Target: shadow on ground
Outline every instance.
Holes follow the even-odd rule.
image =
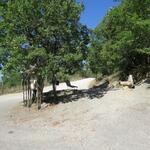
[[[45,103],[56,104],[61,103],[59,102],[63,103],[67,103],[72,101],[76,101],[80,99],[81,98],[88,97],[89,99],[100,98],[104,96],[110,88],[108,87],[109,83],[105,82],[107,83],[102,84],[98,86],[96,86],[87,90],[79,90],[75,89],[69,90],[65,90],[57,91],[57,99],[54,98],[53,93],[52,91],[48,92],[47,92],[43,94],[44,100]]]
[[[150,89],[150,79],[147,79],[144,83],[148,84],[147,89]]]

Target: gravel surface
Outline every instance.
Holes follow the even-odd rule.
[[[95,92],[95,97],[91,97],[87,95],[87,97],[81,97],[75,101],[64,103],[60,103],[56,105],[51,105],[39,111],[33,108],[31,109],[24,108],[20,102],[21,98],[21,94],[13,94],[1,96],[0,97],[0,150],[150,150],[150,129],[149,131],[150,124],[150,85],[144,82],[142,85],[134,87],[136,89],[112,89],[106,92],[103,91],[103,95],[98,96],[99,92],[93,90],[87,93]],[[95,79],[91,78],[78,81],[72,83],[79,87],[79,89],[87,89]],[[58,89],[66,88],[64,84],[61,84]],[[46,92],[50,88],[45,88]]]

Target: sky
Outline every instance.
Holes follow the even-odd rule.
[[[79,2],[83,1],[84,5],[85,5],[85,9],[83,13],[81,15],[81,23],[86,25],[90,28],[95,28],[100,22],[106,14],[109,9],[113,7],[118,5],[119,4],[119,0],[76,0]]]

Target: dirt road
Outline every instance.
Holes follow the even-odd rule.
[[[132,90],[128,89],[125,90],[121,89],[113,89],[103,93],[103,95],[99,96],[99,92],[91,91],[89,93],[95,92],[95,97],[80,97],[78,100],[67,103],[61,103],[57,105],[48,107],[46,110],[37,111],[33,110],[25,109],[19,105],[17,110],[11,110],[21,99],[21,94],[4,95],[0,97],[0,149],[3,150],[69,150],[149,150],[150,148],[150,84],[145,83]],[[74,82],[79,88],[83,89],[88,87],[89,81],[94,79],[86,79],[88,80]]]

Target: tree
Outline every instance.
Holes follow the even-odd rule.
[[[54,94],[55,96],[55,86],[56,82],[53,77],[60,75],[63,76],[66,74],[73,74],[82,67],[82,62],[87,56],[87,47],[89,40],[88,30],[86,26],[82,25],[79,21],[81,13],[83,9],[83,5],[78,3],[74,0],[33,0],[35,1],[27,0],[16,0],[12,1],[10,0],[7,2],[5,2],[5,9],[8,13],[1,12],[3,19],[3,29],[7,34],[4,39],[2,43],[6,48],[9,53],[9,56],[6,63],[5,62],[4,69],[7,71],[14,70],[20,73],[25,71],[31,68],[31,66],[36,67],[36,75],[38,79],[43,82],[39,82],[42,90],[44,89],[42,87],[45,76],[47,76],[52,81],[53,85]],[[2,4],[0,8],[4,8]]]
[[[105,16],[103,20],[95,29],[93,33],[94,35],[90,49],[90,53],[91,53],[97,56],[96,60],[90,59],[91,67],[93,67],[92,62],[99,65],[99,69],[98,71],[104,74],[111,74],[116,71],[120,70],[128,73],[134,69],[141,66],[147,67],[149,66],[150,48],[150,0],[139,0],[133,1],[127,0],[123,0],[120,5],[108,11],[107,15]],[[100,63],[95,63],[98,62]]]

